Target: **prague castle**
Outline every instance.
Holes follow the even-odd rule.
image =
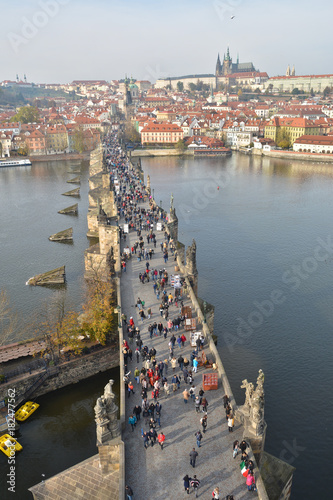
[[[226,87],[237,85],[242,86],[247,86],[251,88],[261,87],[268,79],[267,73],[261,73],[256,70],[252,62],[248,63],[239,63],[239,58],[237,55],[237,62],[233,64],[228,47],[226,55],[224,55],[223,61],[221,64],[220,56],[218,55],[216,66],[215,74],[196,74],[177,77],[171,77],[157,80],[155,86],[157,88],[167,87],[169,84],[172,89],[177,89],[177,83],[182,82],[185,89],[188,89],[191,83],[196,84],[199,80],[210,87],[217,90],[222,85]]]

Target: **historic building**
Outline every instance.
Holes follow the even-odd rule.
[[[257,72],[252,62],[246,63],[239,63],[239,56],[237,56],[237,62],[235,63],[232,62],[232,58],[230,57],[229,46],[227,49],[227,54],[224,56],[222,65],[221,63],[219,53],[216,65],[216,72],[215,70],[216,77],[219,77],[238,73],[242,73]]]
[[[155,86],[157,88],[169,87],[176,91],[178,82],[182,82],[185,89],[188,89],[191,83],[195,84],[199,81],[217,90],[221,84],[227,87],[234,86],[246,86],[254,89],[258,87],[260,88],[268,78],[267,72],[262,73],[256,70],[252,62],[246,63],[239,63],[239,58],[237,55],[237,62],[233,63],[228,47],[222,63],[218,54],[218,56],[215,70],[215,74],[198,74],[175,77],[171,77],[157,80]]]

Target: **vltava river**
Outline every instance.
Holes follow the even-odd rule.
[[[179,240],[188,245],[195,238],[197,245],[197,260],[199,275],[199,296],[215,305],[215,332],[218,336],[218,348],[236,399],[240,405],[244,399],[244,391],[239,388],[244,378],[255,383],[259,368],[264,370],[266,395],[265,416],[268,426],[265,450],[296,466],[292,494],[292,499],[331,498],[331,474],[330,469],[333,434],[331,423],[333,411],[332,391],[333,381],[332,359],[333,347],[333,195],[333,165],[317,164],[257,158],[234,154],[228,158],[190,159],[168,158],[144,159],[142,163],[145,173],[150,175],[156,201],[169,210],[171,191],[179,220]]]

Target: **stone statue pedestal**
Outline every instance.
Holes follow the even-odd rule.
[[[104,419],[104,420],[100,422],[96,422],[97,424],[96,435],[97,433],[97,446],[99,446],[107,443],[112,439],[112,435],[108,427],[109,423],[109,419]]]

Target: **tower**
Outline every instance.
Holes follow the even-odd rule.
[[[295,66],[293,65],[291,73],[291,76],[295,76]]]
[[[24,76],[24,82],[27,83],[27,78],[25,73]]]
[[[290,68],[289,63],[286,71],[286,76],[290,76]]]
[[[221,63],[219,53],[218,56],[216,66],[216,76],[220,76],[222,71],[222,65]]]
[[[223,75],[227,75],[232,73],[232,59],[230,56],[229,47],[227,47],[227,53],[224,57],[222,69],[222,73]]]

